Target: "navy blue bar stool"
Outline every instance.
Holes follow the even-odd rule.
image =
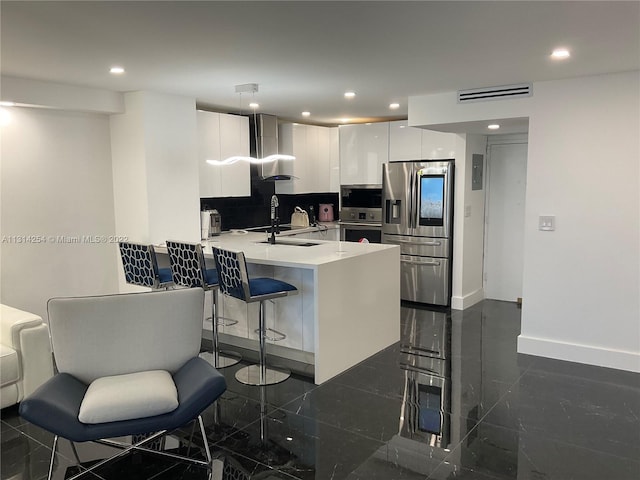
[[[158,268],[157,259],[153,245],[144,244],[129,242],[119,242],[119,246],[126,282],[130,284],[156,289],[167,288],[173,286],[172,273],[170,268]]]
[[[217,306],[218,280],[218,272],[214,269],[207,269],[203,252],[202,245],[198,243],[188,243],[173,241],[166,242],[174,284],[188,288],[199,287],[212,292],[212,342],[213,342],[211,363],[217,368],[225,368],[236,364],[241,360],[241,356],[235,352],[221,351],[219,347],[219,318]],[[234,325],[238,321],[232,320],[226,325]],[[209,355],[205,353],[201,355],[205,358]]]
[[[225,250],[213,247],[213,254],[217,269],[220,289],[223,294],[242,300],[248,303],[259,302],[259,326],[258,331],[260,360],[258,365],[252,365],[242,368],[236,372],[236,378],[239,382],[249,385],[270,385],[282,382],[290,376],[290,371],[278,368],[268,368],[266,364],[266,347],[267,331],[270,330],[280,337],[276,340],[283,340],[286,336],[266,327],[264,301],[299,293],[295,286],[273,278],[253,278],[249,280],[244,253]]]

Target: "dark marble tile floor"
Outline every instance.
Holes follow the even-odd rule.
[[[485,301],[465,311],[432,311],[409,305],[402,306],[402,340],[319,387],[304,377],[294,376],[281,384],[262,388],[240,385],[233,376],[240,365],[223,370],[229,387],[218,403],[203,414],[214,458],[214,480],[262,479],[345,480],[425,480],[429,479],[520,480],[640,480],[640,374],[521,355],[515,351],[520,327],[520,310],[513,303]],[[15,406],[1,411],[1,480],[46,479],[53,436],[19,418]],[[206,470],[139,453],[121,458],[83,478],[111,480],[206,479]],[[56,459],[54,479],[68,478],[79,470],[69,443],[61,439]],[[79,444],[77,450],[84,467],[104,457],[112,450],[102,445]],[[168,439],[164,448],[174,451],[190,437],[188,429]],[[191,452],[200,451],[197,439]]]

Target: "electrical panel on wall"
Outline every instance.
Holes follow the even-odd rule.
[[[472,154],[472,190],[483,190],[483,172],[484,156],[481,154]]]

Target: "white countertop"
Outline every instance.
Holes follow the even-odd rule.
[[[307,231],[313,231],[317,229],[302,229],[284,232],[276,237],[276,244],[260,243],[267,240],[268,234],[264,232],[257,233],[251,232],[225,232],[208,240],[202,241],[202,245],[205,246],[205,254],[211,255],[213,246],[236,251],[243,251],[247,262],[297,268],[314,268],[321,265],[342,260],[346,258],[371,254],[382,251],[395,248],[399,250],[399,246],[367,243],[346,242],[300,239],[290,236]],[[312,246],[300,246],[288,244],[286,242],[306,242],[316,244]]]

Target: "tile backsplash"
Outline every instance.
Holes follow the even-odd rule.
[[[274,183],[256,180],[252,185],[252,196],[246,197],[200,198],[200,210],[217,209],[221,216],[222,222],[222,230],[267,226],[270,222],[270,202],[275,190]],[[290,222],[291,216],[297,205],[309,212],[309,207],[313,206],[317,220],[319,204],[333,204],[334,214],[334,219],[338,221],[339,207],[339,194],[331,192],[325,193],[291,194],[278,194],[280,223],[285,224]]]

